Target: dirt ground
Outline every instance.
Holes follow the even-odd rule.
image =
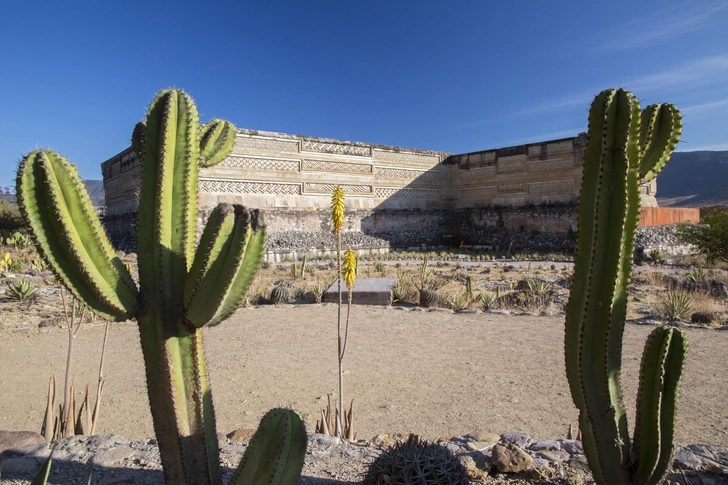
[[[564,437],[570,423],[576,423],[577,417],[566,382],[563,358],[563,317],[510,316],[494,314],[458,314],[357,306],[352,309],[351,335],[345,360],[345,399],[354,399],[354,419],[359,438],[370,438],[379,433],[416,433],[428,439],[477,431],[501,432],[526,430],[536,439]],[[239,428],[255,428],[264,411],[275,406],[293,407],[303,414],[310,432],[328,395],[337,389],[336,330],[336,307],[332,305],[281,305],[242,309],[220,326],[205,330],[205,344],[220,432],[228,433]],[[45,408],[48,379],[53,372],[61,384],[65,367],[67,333],[63,329],[46,332],[0,335],[0,430],[39,430]],[[725,367],[728,360],[728,331],[689,328],[690,350],[681,390],[676,439],[679,444],[704,443],[728,445],[728,390]],[[138,334],[134,323],[112,324],[105,364],[106,380],[98,432],[119,434],[129,438],[143,438],[153,435]],[[79,388],[89,382],[95,390],[104,327],[96,325],[82,327],[75,341],[75,373]],[[625,333],[623,379],[628,408],[633,412],[637,384],[636,377],[643,344],[652,327],[628,324]]]

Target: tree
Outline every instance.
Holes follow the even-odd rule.
[[[696,246],[700,252],[705,254],[709,261],[721,261],[728,262],[728,212],[722,211],[716,211],[704,216],[700,224],[682,224],[678,226],[678,237],[682,242]]]

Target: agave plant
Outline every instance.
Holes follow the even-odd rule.
[[[209,377],[203,350],[202,327],[220,323],[234,312],[252,281],[264,250],[265,228],[261,213],[239,205],[219,204],[212,212],[195,249],[199,168],[215,165],[230,153],[236,136],[233,124],[217,119],[200,126],[196,107],[189,94],[170,88],[159,93],[151,103],[145,120],[134,127],[132,146],[143,165],[137,228],[139,287],[113,251],[75,167],[56,152],[34,150],[23,159],[18,170],[16,194],[27,226],[34,234],[37,247],[64,286],[93,311],[114,322],[134,318],[138,322],[146,371],[149,402],[167,484],[216,484],[221,482],[218,443]]]

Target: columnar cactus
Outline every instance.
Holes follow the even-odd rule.
[[[36,245],[64,285],[89,307],[113,322],[137,318],[145,364],[150,405],[167,484],[220,484],[219,455],[210,384],[202,347],[201,327],[220,323],[233,313],[251,282],[263,253],[265,230],[261,214],[238,205],[221,204],[211,214],[195,252],[198,171],[200,166],[211,166],[229,155],[235,139],[234,125],[217,119],[201,127],[194,101],[183,91],[168,89],[159,93],[150,105],[146,120],[136,126],[132,139],[133,147],[142,161],[142,179],[138,219],[139,288],[125,266],[115,254],[103,230],[75,167],[55,152],[33,151],[23,159],[17,172],[17,195],[26,223],[35,236]]]
[[[609,89],[599,94],[592,103],[589,119],[589,136],[584,157],[583,180],[579,202],[577,252],[571,294],[567,310],[565,339],[566,369],[573,399],[579,410],[584,449],[596,483],[604,485],[631,484],[659,485],[669,468],[673,452],[674,420],[682,370],[687,351],[687,338],[681,330],[663,326],[652,332],[646,343],[641,365],[634,443],[630,440],[620,381],[622,342],[636,229],[640,203],[639,184],[651,179],[664,167],[679,138],[681,127],[679,111],[672,105],[651,105],[641,115],[639,103],[629,91]]]

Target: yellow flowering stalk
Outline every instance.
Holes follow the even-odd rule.
[[[333,191],[331,202],[333,233],[340,239],[340,233],[344,223],[344,194],[341,186],[336,186]]]
[[[355,252],[350,248],[346,252],[344,257],[343,270],[343,274],[344,280],[348,288],[350,294],[354,285],[356,277],[357,269],[357,261]]]

